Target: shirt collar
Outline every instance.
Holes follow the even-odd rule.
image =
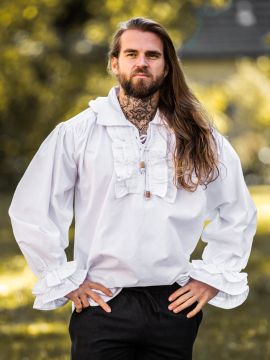
[[[121,108],[117,95],[119,91],[119,86],[115,86],[110,89],[107,97],[98,97],[97,99],[89,101],[89,105],[93,110],[93,111],[97,113],[97,124],[109,126],[119,125],[122,126],[135,126],[131,122],[127,120]],[[160,116],[160,112],[158,108],[157,111],[153,119],[150,123],[156,124],[163,125]]]

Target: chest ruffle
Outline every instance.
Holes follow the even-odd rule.
[[[168,143],[170,135],[164,127],[153,124],[150,130],[150,139],[145,144],[141,144],[136,137],[136,129],[130,126],[107,126],[107,131],[112,141],[112,150],[114,161],[114,167],[116,175],[115,192],[116,198],[120,198],[130,193],[143,194],[145,190],[150,191],[151,195],[156,195],[171,203],[175,201],[177,189],[173,182],[174,170],[171,148]],[[144,160],[145,166],[145,173],[140,170],[140,161]]]

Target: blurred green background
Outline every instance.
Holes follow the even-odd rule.
[[[178,51],[189,85],[210,113],[217,127],[230,141],[240,156],[246,181],[258,209],[258,228],[247,270],[249,274],[250,294],[246,302],[236,309],[224,310],[208,305],[204,307],[204,317],[194,349],[194,360],[223,359],[270,359],[270,311],[268,306],[270,298],[270,190],[270,59],[269,55],[270,33],[270,2],[266,0],[253,1],[199,0],[179,1],[127,0],[2,0],[0,6],[0,37],[1,41],[0,64],[0,225],[0,359],[16,360],[69,359],[70,344],[68,332],[68,324],[71,311],[70,304],[54,311],[43,312],[32,309],[33,299],[31,290],[36,281],[27,266],[13,237],[7,212],[15,187],[40,144],[56,124],[69,118],[86,108],[89,100],[98,96],[104,96],[115,82],[106,72],[108,45],[118,23],[134,16],[150,17],[162,23],[170,34]],[[72,259],[73,226],[70,230],[70,245],[67,258]],[[192,257],[199,257],[203,247],[201,242]]]

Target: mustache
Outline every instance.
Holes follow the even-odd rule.
[[[151,76],[151,74],[146,70],[142,69],[139,69],[135,70],[132,74],[132,76],[139,74],[142,74],[147,76]]]

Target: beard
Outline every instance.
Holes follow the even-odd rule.
[[[164,80],[164,74],[161,75],[154,80],[150,82],[148,82],[146,78],[137,78],[134,82],[134,80],[133,76],[136,74],[141,73],[139,74],[144,74],[150,77],[150,75],[146,72],[142,70],[137,70],[135,74],[134,72],[129,78],[124,74],[120,72],[117,77],[120,85],[123,88],[126,95],[129,96],[140,99],[142,99],[150,97],[159,90],[160,90],[163,84]]]

